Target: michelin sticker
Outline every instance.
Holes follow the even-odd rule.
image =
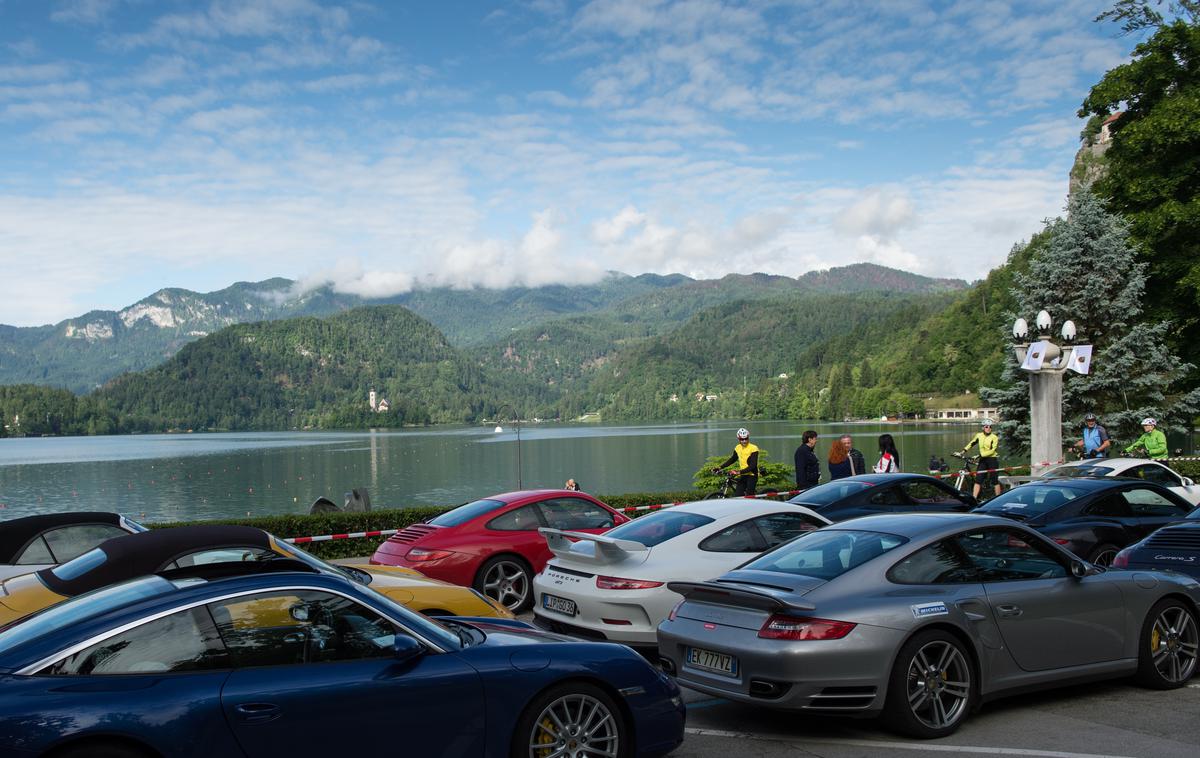
[[[915,605],[910,606],[914,618],[919,619],[934,616],[948,615],[948,610],[944,602],[932,602],[923,604]]]

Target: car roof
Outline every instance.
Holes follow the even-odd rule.
[[[1091,492],[1119,487],[1133,483],[1158,487],[1156,483],[1150,482],[1134,477],[1106,476],[1089,476],[1085,477],[1057,478],[1053,479],[1036,479],[1020,486],[1058,487],[1081,490]]]
[[[97,547],[106,554],[105,562],[71,579],[63,579],[53,568],[43,569],[36,573],[45,585],[58,594],[69,597],[137,576],[154,573],[162,566],[179,557],[200,551],[228,548],[244,548],[272,549],[270,535],[263,530],[251,527],[230,525],[194,525],[160,529],[108,539]]]
[[[918,513],[884,514],[864,516],[837,523],[824,528],[828,530],[869,531],[890,534],[907,538],[911,540],[918,539],[927,535],[953,529],[968,529],[975,526],[1014,525],[1014,521],[1002,517],[976,513]]]
[[[656,512],[668,511],[692,513],[707,516],[715,520],[740,514],[754,515],[771,512],[782,512],[791,510],[811,512],[802,505],[783,502],[746,498],[713,499],[683,503],[662,509]]]
[[[901,481],[918,480],[927,480],[936,481],[937,478],[923,474],[913,473],[873,473],[869,474],[863,474],[840,478],[832,482],[859,481],[876,485]]]
[[[550,497],[582,497],[595,500],[594,496],[578,491],[559,489],[531,489],[514,491],[491,495],[478,499],[485,500],[495,500],[510,504],[529,499],[546,499]]]
[[[8,563],[23,551],[30,541],[46,530],[72,525],[101,524],[115,526],[121,526],[121,514],[106,512],[69,512],[34,515],[0,522],[0,563]]]

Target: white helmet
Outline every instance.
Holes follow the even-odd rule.
[[[1147,417],[1141,421],[1141,425],[1147,425],[1156,426],[1157,422],[1155,418],[1151,417]]]
[[[738,428],[736,435],[739,440],[744,440],[749,439],[750,435],[749,431],[744,428]]]
[[[989,418],[983,418],[981,421],[981,426],[986,427],[993,426],[993,421]]]

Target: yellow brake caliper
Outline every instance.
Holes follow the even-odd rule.
[[[541,721],[541,732],[536,742],[542,745],[553,746],[556,741],[554,735],[554,726],[551,720],[547,718]],[[554,748],[550,747],[540,748],[537,751],[539,758],[544,758],[552,754]]]

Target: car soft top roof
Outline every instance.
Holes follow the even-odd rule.
[[[62,579],[54,568],[43,569],[36,574],[48,588],[61,595],[71,597],[111,584],[144,575],[155,573],[177,558],[203,550],[247,548],[271,549],[270,535],[263,530],[251,527],[226,525],[196,525],[155,530],[113,538],[102,543],[98,547],[107,557],[103,563],[71,579]]]
[[[21,554],[31,541],[44,531],[65,526],[99,524],[120,527],[121,518],[120,514],[105,512],[66,512],[34,515],[0,522],[0,564],[8,564]]]

